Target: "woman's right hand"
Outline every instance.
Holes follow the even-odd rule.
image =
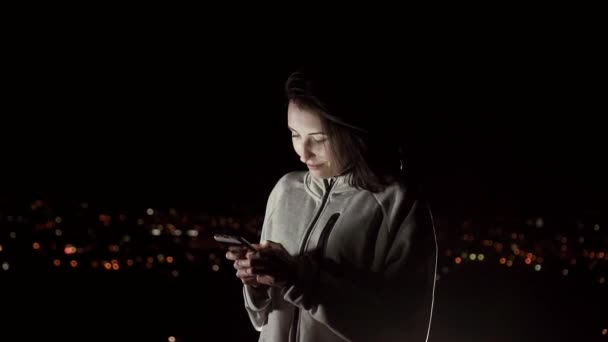
[[[234,268],[237,270],[236,275],[244,285],[248,285],[256,288],[268,286],[257,282],[256,261],[260,260],[260,255],[258,252],[254,252],[245,247],[235,246],[231,246],[226,254],[226,258],[229,260],[234,261]],[[258,245],[254,244],[257,249]]]

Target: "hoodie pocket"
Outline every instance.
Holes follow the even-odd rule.
[[[330,216],[330,217],[322,231],[319,240],[318,248],[317,252],[319,257],[323,257],[325,254],[325,250],[327,246],[327,242],[332,229],[340,216],[340,213],[335,213]]]

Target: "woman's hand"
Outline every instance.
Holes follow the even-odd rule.
[[[229,247],[226,258],[234,261],[234,268],[237,270],[236,275],[241,280],[243,284],[255,287],[260,287],[271,286],[280,288],[292,285],[295,281],[299,272],[299,264],[297,259],[289,254],[281,244],[273,241],[266,240],[259,244],[253,244],[259,250],[255,252],[249,250],[245,247]]]
[[[237,270],[236,275],[244,285],[249,285],[256,288],[267,286],[257,282],[257,274],[258,270],[256,265],[260,260],[260,253],[251,251],[247,247],[231,246],[226,254],[226,259],[234,261],[233,267]],[[260,246],[254,243],[254,247],[258,248]]]
[[[259,245],[258,252],[259,254],[258,259],[254,259],[253,264],[257,266],[253,268],[253,272],[257,275],[257,283],[280,288],[292,285],[298,276],[299,268],[299,264],[297,259],[289,254],[281,244],[273,241],[265,240]],[[250,263],[253,261],[250,258]]]

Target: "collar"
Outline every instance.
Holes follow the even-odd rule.
[[[325,179],[315,176],[308,171],[304,175],[304,185],[307,192],[312,196],[320,200],[322,199],[327,190],[327,185],[331,183],[332,184],[331,191],[333,193],[340,193],[348,191],[355,190],[354,186],[351,186],[349,181],[352,176],[353,175],[349,172],[333,177]]]

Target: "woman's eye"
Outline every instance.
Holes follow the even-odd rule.
[[[296,138],[300,136],[298,135],[292,134],[291,136],[292,138]]]

